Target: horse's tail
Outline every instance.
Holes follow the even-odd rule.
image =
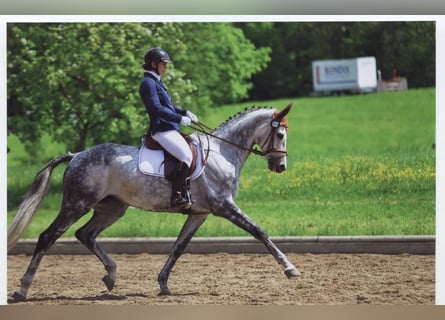
[[[37,211],[48,191],[50,183],[50,180],[53,169],[62,163],[70,161],[75,155],[69,152],[68,153],[60,156],[50,161],[42,170],[37,173],[34,181],[24,198],[11,225],[8,228],[7,236],[8,238],[8,251],[13,248]]]

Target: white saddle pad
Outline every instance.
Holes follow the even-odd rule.
[[[142,138],[142,143],[141,147],[139,151],[139,169],[143,174],[161,177],[165,177],[164,170],[164,150],[156,150],[148,149],[145,145]],[[203,171],[204,167],[203,162],[203,154],[201,145],[197,142],[193,136],[192,138],[194,142],[197,147],[197,152],[196,167],[190,178],[192,181],[196,179],[200,176]]]

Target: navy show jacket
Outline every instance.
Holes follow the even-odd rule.
[[[163,131],[174,130],[179,131],[181,118],[186,115],[187,110],[178,108],[172,103],[171,98],[166,87],[163,82],[157,79],[151,74],[148,72],[144,72],[144,77],[141,81],[139,91],[140,95],[150,119],[150,124],[148,134],[153,135],[159,131]]]

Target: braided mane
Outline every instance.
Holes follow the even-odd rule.
[[[218,126],[214,131],[216,131],[223,128],[233,121],[245,115],[253,112],[256,111],[264,109],[273,109],[272,107],[262,106],[253,106],[249,108],[247,107],[243,110],[232,116],[231,116]]]

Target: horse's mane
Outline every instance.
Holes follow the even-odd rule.
[[[228,124],[237,119],[245,115],[259,110],[268,109],[273,109],[272,107],[262,106],[255,106],[255,105],[251,107],[246,107],[244,110],[239,112],[232,116],[231,116],[218,126],[214,131],[216,131],[222,129],[228,125]]]

